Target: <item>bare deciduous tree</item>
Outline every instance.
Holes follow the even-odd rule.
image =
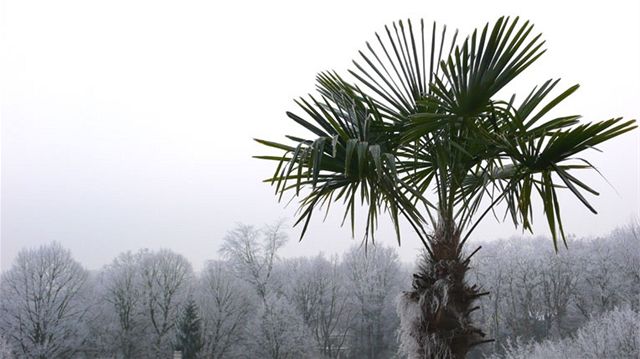
[[[142,314],[142,292],[140,272],[141,267],[137,256],[128,252],[118,256],[102,273],[103,287],[103,299],[107,304],[111,319],[114,323],[110,328],[108,335],[112,338],[112,351],[119,353],[125,358],[135,358],[140,356],[145,347],[143,344],[145,327],[144,318]]]
[[[270,293],[258,307],[257,313],[250,325],[251,334],[247,346],[251,352],[250,357],[255,358],[286,359],[309,358],[317,357],[309,331],[301,317],[294,307],[285,297]]]
[[[145,316],[150,323],[151,339],[156,358],[170,357],[171,352],[171,342],[178,312],[183,300],[186,296],[192,274],[192,268],[189,262],[182,256],[168,250],[161,250],[156,252],[143,251],[139,254],[140,258],[142,289],[142,298]]]
[[[0,336],[0,359],[11,359],[15,356],[13,356],[13,351],[8,341],[4,336]]]
[[[346,277],[340,270],[338,257],[334,256],[329,260],[320,255],[310,260],[304,259],[297,260],[295,265],[290,265],[287,271],[289,275],[294,275],[291,285],[289,296],[313,334],[322,355],[329,358],[335,358],[343,354],[355,313],[354,307],[350,303],[349,293],[346,287]]]
[[[231,275],[226,268],[227,263],[216,261],[211,261],[207,265],[198,281],[197,295],[199,306],[202,311],[204,345],[202,352],[205,357],[215,359],[239,357],[242,352],[242,347],[246,334],[246,325],[252,310],[253,302],[249,299],[253,296],[250,288]]]
[[[396,350],[395,333],[398,324],[398,320],[394,306],[394,299],[403,283],[400,273],[399,261],[397,252],[391,248],[372,246],[365,252],[358,247],[354,247],[346,253],[343,260],[351,294],[357,313],[354,323],[354,333],[358,340],[351,340],[350,345],[352,354],[359,358],[367,358],[372,359],[390,357]]]
[[[263,300],[265,299],[272,283],[272,276],[275,264],[278,258],[277,255],[278,250],[283,247],[287,240],[286,234],[282,230],[282,221],[260,230],[248,225],[239,225],[225,236],[220,252],[229,262],[235,275],[245,281],[254,287],[259,297]]]
[[[35,249],[22,250],[18,255],[12,267],[2,277],[0,296],[1,325],[2,331],[20,357],[44,359],[70,357],[79,349],[83,341],[82,320],[87,310],[87,304],[82,299],[88,274],[86,270],[72,258],[70,252],[56,243]]]

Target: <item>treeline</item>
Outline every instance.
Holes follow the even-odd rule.
[[[37,358],[170,358],[176,349],[188,358],[392,358],[398,350],[396,300],[399,293],[411,285],[411,267],[401,263],[394,248],[369,246],[367,253],[357,245],[341,256],[285,259],[278,255],[287,238],[280,224],[259,228],[241,225],[227,233],[219,252],[221,260],[211,261],[197,274],[183,256],[168,250],[124,252],[97,273],[88,272],[59,244],[23,250],[8,271],[2,274],[0,289],[0,357]],[[605,238],[572,240],[556,254],[549,239],[515,239],[485,243],[472,259],[473,269],[471,279],[481,283],[490,294],[482,297],[474,314],[493,342],[478,346],[472,357],[544,357],[544,350],[563,350],[584,357],[605,345],[609,357],[636,357],[639,351],[637,327],[619,322],[625,318],[638,318],[640,292],[640,245],[638,225],[615,231]],[[589,347],[588,334],[604,332],[611,338],[627,338]]]
[[[481,250],[473,257],[473,269],[470,278],[479,283],[490,293],[479,301],[475,317],[494,342],[480,346],[476,350],[474,357],[491,354],[497,357],[504,354],[508,358],[553,358],[542,356],[527,355],[521,356],[515,355],[519,346],[530,348],[534,344],[542,341],[569,344],[582,327],[591,326],[594,331],[603,330],[602,326],[622,316],[609,318],[609,322],[600,319],[615,310],[631,313],[640,313],[640,225],[635,224],[615,230],[604,238],[569,239],[566,249],[561,243],[556,254],[550,240],[542,238],[524,240],[519,238],[513,238],[509,240],[484,243]],[[636,327],[627,328],[634,334],[630,339],[632,344],[626,348],[618,348],[613,340],[609,342],[601,353],[617,353],[604,356],[598,354],[596,346],[591,349],[592,356],[585,352],[574,356],[567,350],[562,358],[640,358],[640,334]],[[609,335],[627,337],[629,330],[620,330]],[[575,346],[581,341],[574,341]],[[576,353],[582,349],[576,348]]]
[[[120,255],[98,273],[88,273],[59,243],[22,251],[9,271],[2,275],[0,309],[0,334],[4,342],[0,347],[20,358],[171,358],[174,350],[184,350],[188,356],[207,358],[296,358],[319,357],[390,358],[396,350],[395,332],[398,322],[395,312],[394,298],[408,282],[409,273],[403,272],[396,250],[372,246],[366,254],[357,246],[340,257],[282,259],[277,254],[287,240],[280,224],[260,229],[242,225],[227,233],[220,251],[223,260],[210,261],[201,272],[195,274],[185,257],[168,250],[129,252]]]

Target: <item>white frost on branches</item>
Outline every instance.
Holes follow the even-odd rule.
[[[35,249],[28,249],[20,252],[10,270],[3,274],[0,286],[0,328],[19,357],[34,358],[47,358],[70,357],[79,349],[83,341],[82,321],[88,309],[87,301],[83,297],[88,274],[79,263],[72,259],[71,253],[56,243]]]

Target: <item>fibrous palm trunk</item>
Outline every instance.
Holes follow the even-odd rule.
[[[472,346],[483,342],[484,333],[473,325],[470,317],[473,310],[472,305],[477,298],[488,293],[481,293],[477,285],[469,286],[465,281],[465,275],[469,267],[470,256],[463,258],[462,249],[460,245],[460,232],[451,226],[447,229],[440,224],[430,240],[430,252],[423,256],[413,279],[412,290],[404,292],[401,296],[398,310],[401,318],[401,350],[411,359],[464,359]]]

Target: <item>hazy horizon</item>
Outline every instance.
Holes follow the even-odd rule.
[[[278,203],[272,188],[260,181],[272,175],[272,164],[250,158],[270,151],[252,142],[253,137],[277,140],[298,132],[283,113],[296,109],[293,99],[314,92],[316,73],[332,69],[344,74],[359,50],[390,22],[407,18],[437,21],[465,34],[503,15],[518,15],[533,22],[546,41],[547,53],[508,88],[523,99],[531,88],[551,78],[562,78],[556,93],[578,82],[582,87],[559,108],[563,115],[581,114],[585,122],[617,117],[638,118],[640,106],[640,2],[582,4],[578,7],[558,2],[521,4],[503,1],[476,3],[449,2],[431,6],[422,2],[328,2],[313,8],[301,2],[237,2],[223,5],[197,1],[182,2],[120,1],[101,3],[82,1],[39,2],[7,0],[2,4],[1,192],[0,269],[7,270],[20,249],[57,241],[88,269],[99,269],[119,253],[142,248],[168,248],[185,256],[196,268],[216,257],[222,238],[237,222],[261,226],[283,218],[292,225],[295,204]],[[640,216],[640,131],[634,130],[585,155],[612,185],[593,172],[579,176],[601,193],[588,198],[600,214],[593,215],[569,193],[561,193],[565,231],[580,237],[604,235]],[[298,243],[299,228],[291,230],[284,257],[340,253],[361,240],[360,233],[351,241],[349,227],[340,228],[341,213],[335,213],[322,223],[323,212],[316,214],[303,241]],[[501,224],[488,217],[473,235],[474,240],[504,238],[521,233],[508,222]],[[412,261],[420,246],[407,225],[403,227],[402,261]],[[397,242],[388,222],[384,221],[375,239],[392,247]],[[541,209],[535,209],[535,235],[549,235]]]
[[[211,261],[225,261],[225,257],[219,253],[219,248],[212,252],[209,258],[204,258],[199,262],[194,262],[178,248],[160,247],[141,247],[136,249],[120,251],[110,258],[105,258],[105,262],[95,267],[88,266],[82,258],[78,258],[72,249],[66,246],[62,241],[45,242],[32,246],[23,247],[19,250],[33,250],[59,242],[65,250],[70,250],[71,256],[87,270],[93,273],[101,273],[121,254],[128,252],[135,254],[145,250],[154,251],[168,249],[172,252],[185,257],[193,267],[194,272],[198,273],[207,268],[207,263]],[[299,245],[297,239],[289,236],[288,241],[284,247],[280,249],[282,255],[277,256],[281,259],[293,259],[304,258],[311,259],[320,255],[329,260],[336,254],[341,260],[354,246],[365,252],[365,248],[361,241],[345,239],[349,244],[344,251],[326,251],[320,250],[316,252],[304,253],[297,251],[295,247]],[[527,233],[519,235],[514,234],[507,238],[506,237],[482,239],[476,239],[472,246],[465,250],[470,253],[480,245],[485,246],[489,244],[501,241],[507,243],[514,241],[520,241],[527,245],[531,242],[540,242],[546,247],[538,248],[544,252],[553,251],[553,243],[550,237],[546,233],[533,235]],[[558,249],[558,254],[562,255],[567,251],[571,252],[578,243],[589,243],[593,240],[608,239],[607,234],[613,234],[617,229],[624,230],[634,223],[630,222],[625,225],[614,228],[608,232],[598,236],[578,237],[572,234],[567,235],[567,249],[561,244]],[[400,264],[413,268],[421,253],[417,247],[409,251],[405,250],[390,241],[386,241],[381,244],[377,242],[376,245],[389,248],[399,255]],[[7,263],[7,267],[1,268],[0,273],[5,272],[11,268],[14,263]],[[292,230],[284,230],[290,234]]]

